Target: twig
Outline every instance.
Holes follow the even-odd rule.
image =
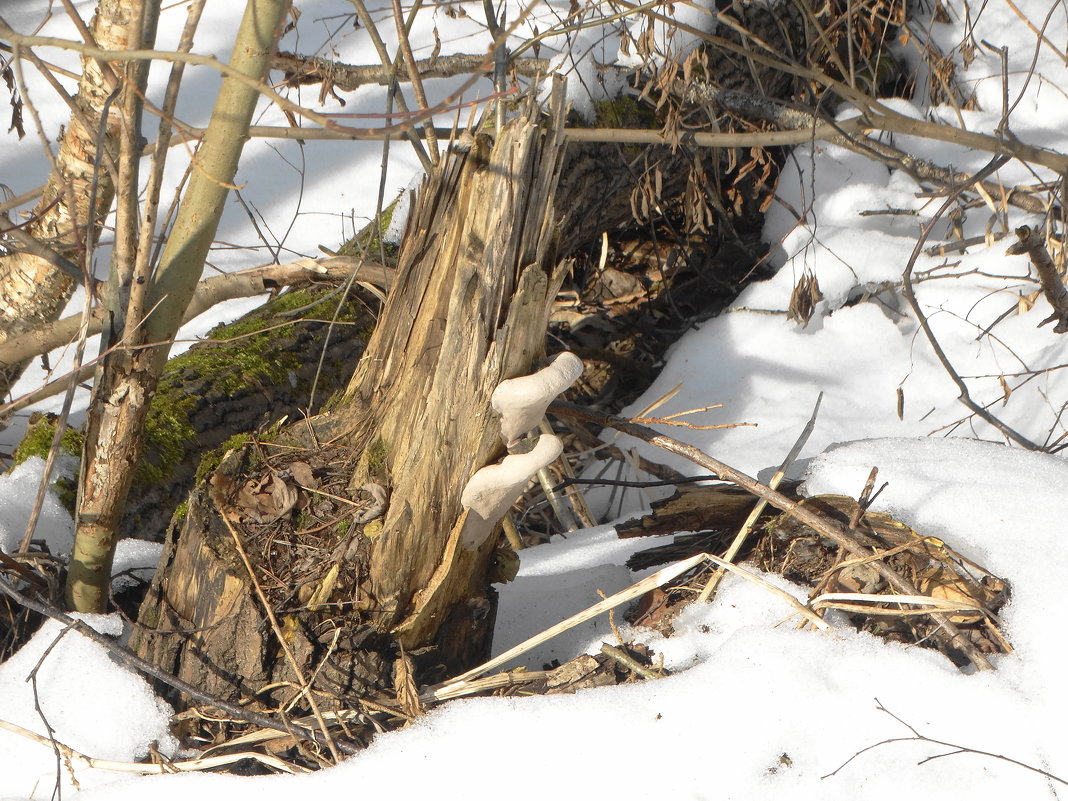
[[[101,634],[81,620],[76,620],[46,601],[23,594],[4,578],[0,577],[0,592],[7,596],[20,605],[72,627],[80,634],[113,654],[119,661],[204,704],[216,707],[237,719],[313,741],[325,746],[326,740],[321,732],[284,721],[277,720],[210,695],[191,684],[170,674],[144,659],[105,635]],[[343,740],[336,740],[337,748],[347,754],[356,754],[360,749],[356,744]]]
[[[317,259],[304,259],[284,265],[270,264],[207,278],[200,282],[182,320],[187,321],[225,300],[255,296],[287,287],[296,288],[323,282],[338,282],[355,278],[359,285],[370,291],[380,288],[389,290],[395,270],[379,264],[341,256]],[[86,318],[84,314],[70,316],[47,327],[27,332],[0,345],[0,363],[17,363],[65,345],[75,336]],[[8,415],[66,389],[68,376],[63,376],[28,395],[29,400],[22,399],[0,406],[0,416]],[[88,337],[100,332],[103,320],[95,313],[90,313],[88,320]],[[77,375],[76,381],[86,380],[95,368],[93,362]]]
[[[769,582],[758,575],[724,559],[705,553],[706,560],[718,566],[724,571],[730,572],[782,599],[794,609],[796,613],[802,616],[818,630],[830,630],[830,625],[818,615],[797,600],[794,596]]]
[[[54,745],[66,760],[82,763],[85,767],[118,772],[156,775],[209,770],[234,763],[244,759],[249,759],[283,772],[292,774],[310,772],[307,768],[290,764],[274,756],[251,752],[237,753],[157,764],[115,761],[90,757],[62,743],[47,738],[8,721],[0,720],[0,728],[46,746]]]
[[[289,664],[301,685],[300,693],[306,696],[325,739],[327,745],[335,763],[339,763],[341,759],[331,734],[316,700],[313,689],[306,679],[303,671],[293,654],[279,624],[272,608],[261,587],[239,536],[231,523],[225,510],[219,509],[219,515],[231,535],[240,558],[247,572],[254,591],[263,608],[278,642]]]
[[[778,469],[769,482],[769,488],[776,490],[812,433],[824,393],[820,392],[809,419],[798,438]],[[723,556],[724,561],[732,562],[741,548],[755,523],[766,507],[768,501],[759,499]],[[698,602],[708,602],[725,572],[720,569],[711,576],[698,597]]]
[[[951,613],[964,612],[984,612],[984,607],[978,604],[920,595],[911,596],[862,593],[833,592],[822,594],[810,601],[810,608],[817,609],[833,608],[859,614],[893,616],[907,616],[926,615],[929,608]],[[928,608],[908,609],[890,607],[885,604],[907,604]]]
[[[917,764],[922,765],[935,759],[966,753],[989,757],[1009,763],[1038,774],[1050,780],[1063,785],[1068,785],[1067,781],[1056,775],[1018,760],[999,754],[935,739],[922,734],[916,728],[885,708],[879,699],[875,698],[878,711],[884,712],[910,731],[912,736],[886,739],[858,751],[832,772],[821,777],[825,779],[834,776],[845,767],[862,754],[887,744],[903,742],[922,742],[953,749],[946,753],[932,755],[920,760]]]
[[[856,556],[869,556],[868,552],[854,541],[838,523],[768,487],[755,479],[715,459],[696,448],[625,419],[589,410],[557,400],[548,408],[551,413],[597,423],[635,437],[668,451],[682,456],[772,504],[833,541],[839,547]],[[944,647],[960,649],[979,670],[993,670],[989,661],[944,614],[932,612],[931,617],[938,625],[935,636],[941,641]],[[873,566],[885,580],[899,592],[909,595],[921,595],[914,585],[884,563],[878,561]]]
[[[408,33],[411,22],[405,22],[400,0],[392,0],[393,9],[400,49],[407,67],[412,86],[421,109],[425,110],[431,107],[427,100],[422,80],[415,65],[415,60]],[[440,155],[432,118],[429,118],[425,127],[425,134],[431,160],[436,167],[440,160]],[[413,19],[420,6],[421,0],[416,0],[411,9],[409,19]]]
[[[681,484],[694,483],[704,481],[715,481],[719,478],[714,475],[702,475],[655,481],[618,480],[595,478],[590,479],[577,477],[563,480],[553,489],[559,490],[574,485],[613,486],[618,486],[632,488],[652,488],[664,486],[676,486]],[[639,463],[638,468],[647,473]]]
[[[441,696],[464,688],[472,680],[504,664],[562,633],[642,595],[647,591],[674,579],[705,561],[707,554],[699,554],[662,569],[629,587],[620,591],[511,648],[494,658],[452,679],[429,688],[421,696],[422,700],[436,701]]]
[[[954,368],[934,334],[927,318],[918,302],[912,282],[912,275],[916,262],[931,231],[945,213],[968,187],[996,171],[1009,160],[1008,156],[998,154],[984,168],[956,186],[949,194],[946,200],[927,224],[922,228],[913,251],[907,263],[902,276],[903,292],[937,358],[960,391],[958,398],[962,404],[1014,442],[1029,450],[1037,451],[1041,448],[1000,420],[972,399],[967,385]]]
[[[487,677],[465,681],[462,686],[449,685],[441,689],[431,688],[420,694],[420,701],[425,704],[433,702],[437,703],[458,698],[507,687],[518,686],[546,679],[553,671],[529,671],[522,668],[511,671],[499,673]]]
[[[391,60],[374,21],[362,0],[353,0],[353,4],[358,17],[365,29],[381,61],[383,68],[389,70],[392,76],[389,85],[389,97],[391,101],[395,101],[402,111],[409,111],[402,92],[397,88],[396,77],[401,56],[399,52],[395,60]],[[411,144],[424,170],[431,173],[433,166],[431,160],[418,137],[409,129],[403,133]],[[428,125],[432,124],[432,118],[426,120]],[[376,220],[381,218],[376,214]]]
[[[1006,250],[1007,255],[1016,255],[1027,254],[1039,277],[1043,293],[1055,312],[1040,323],[1039,328],[1056,319],[1055,333],[1068,333],[1068,290],[1058,274],[1047,249],[1043,236],[1029,226],[1025,225],[1014,230],[1019,240]]]
[[[325,58],[280,52],[272,58],[271,68],[286,73],[287,79],[301,85],[318,82],[328,82],[330,87],[342,91],[354,91],[362,86],[374,84],[389,86],[395,81],[410,80],[411,69],[406,58],[402,60],[404,66],[408,68],[408,76],[393,73],[393,66],[372,65],[362,66],[341,63]],[[442,78],[471,73],[491,74],[493,65],[484,54],[454,54],[439,56],[433,59],[419,59],[414,61],[415,71],[420,78]],[[510,60],[509,65],[519,75],[530,78],[544,76],[548,71],[550,59],[526,57]]]
[[[632,672],[639,675],[648,680],[656,680],[664,677],[664,675],[649,667],[640,663],[621,648],[605,643],[600,648],[601,653],[611,658]]]

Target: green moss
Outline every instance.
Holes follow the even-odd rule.
[[[591,127],[643,129],[657,129],[659,125],[654,110],[642,104],[634,97],[626,95],[613,100],[598,101],[594,105],[594,119]]]
[[[159,610],[157,606],[153,604],[145,604],[139,609],[137,624],[142,627],[149,630],[154,629],[159,625]]]
[[[336,391],[321,405],[320,412],[330,412],[340,407],[345,397],[344,391]]]
[[[343,244],[337,253],[341,255],[355,258],[360,256],[372,259],[381,259],[384,252],[386,263],[392,263],[396,256],[398,249],[396,245],[382,242],[382,237],[389,228],[395,211],[400,200],[399,196],[391,203],[385,207],[377,219],[370,222],[353,237]]]
[[[188,396],[178,392],[157,393],[152,403],[145,425],[145,454],[152,454],[151,458],[143,458],[138,466],[134,480],[135,484],[150,484],[159,483],[172,474],[174,467],[185,458],[190,443],[195,441],[196,433],[188,419],[194,405]]]
[[[177,506],[173,514],[173,519],[176,523],[182,521],[188,513],[189,507],[188,499],[185,499]]]
[[[74,517],[77,503],[77,482],[74,478],[60,477],[51,485],[61,505]]]
[[[241,448],[250,440],[251,436],[246,433],[241,433],[232,436],[217,447],[205,453],[202,457],[195,473],[195,483],[198,484],[218,467],[222,460],[228,452]]]
[[[377,437],[367,448],[364,453],[364,460],[367,468],[367,472],[369,476],[381,481],[388,475],[388,465],[387,461],[388,453],[388,448],[382,437]]]
[[[13,455],[15,466],[22,463],[34,455],[46,460],[52,444],[57,420],[56,415],[42,415],[31,423]],[[54,481],[51,487],[65,509],[73,515],[75,510],[77,499],[77,480],[60,476]],[[80,459],[85,436],[81,431],[68,427],[60,439],[60,455],[72,456]]]
[[[339,540],[340,539],[344,538],[350,530],[352,524],[352,520],[348,518],[338,521],[336,528],[336,534]]]
[[[56,421],[55,415],[43,415],[28,427],[25,435],[13,454],[14,465],[20,464],[32,456],[37,456],[43,459],[47,458],[54,436]],[[85,434],[72,428],[68,427],[62,436],[60,444],[62,453],[80,458]]]
[[[208,333],[211,340],[229,341],[225,349],[209,344],[191,349],[169,361],[146,421],[146,453],[152,456],[141,461],[135,482],[157,483],[169,477],[186,456],[198,436],[189,421],[195,403],[178,383],[183,375],[215,376],[211,390],[232,395],[257,382],[278,384],[289,380],[290,374],[300,368],[300,357],[296,352],[278,350],[274,345],[279,335],[278,316],[325,301],[324,293],[299,290],[280,295],[260,309],[233,323],[217,326]],[[350,322],[357,317],[354,310],[338,316],[340,322]]]

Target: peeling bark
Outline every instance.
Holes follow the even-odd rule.
[[[96,59],[82,59],[83,72],[74,101],[75,110],[64,131],[55,164],[25,232],[74,264],[82,265],[87,245],[97,240],[103,219],[111,206],[114,196],[113,174],[108,166],[116,152],[121,113],[116,103],[110,105],[105,123],[100,125],[105,103],[112,90],[114,78]],[[56,320],[76,287],[75,279],[39,256],[17,251],[0,259],[0,345],[25,333]],[[120,51],[128,47],[127,26],[132,13],[128,0],[100,0],[90,30],[98,47]],[[0,364],[0,397],[6,396],[24,368],[24,363]],[[95,166],[99,146],[107,153],[98,171]],[[90,198],[96,200],[90,209]]]

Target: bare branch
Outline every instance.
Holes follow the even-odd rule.
[[[1008,160],[1008,156],[1000,155],[994,157],[984,168],[956,187],[949,195],[938,211],[923,228],[903,273],[903,293],[911,306],[916,317],[937,358],[960,391],[958,400],[976,415],[1004,434],[1007,438],[1029,450],[1042,450],[1039,446],[997,418],[984,407],[975,402],[966,383],[955,370],[933,332],[927,318],[919,304],[913,287],[912,274],[917,259],[934,226],[967,188],[999,169]]]
[[[1039,327],[1056,320],[1055,333],[1068,333],[1068,291],[1060,277],[1046,247],[1044,237],[1037,231],[1025,225],[1015,230],[1019,241],[1008,248],[1007,255],[1016,255],[1027,254],[1039,277],[1043,293],[1055,312],[1040,323]]]
[[[394,80],[401,81],[411,78],[400,72],[394,78],[392,66],[374,65],[363,66],[340,63],[319,57],[299,55],[282,50],[272,60],[272,68],[284,73],[288,82],[297,85],[325,83],[334,89],[350,92],[367,85],[390,85]],[[454,54],[428,59],[419,59],[414,62],[417,75],[422,79],[447,78],[462,74],[480,74],[488,76],[492,74],[493,62],[484,55],[474,54]],[[527,78],[542,77],[548,73],[550,59],[527,57],[514,59],[510,64],[517,74]]]
[[[841,529],[840,524],[791,499],[766,485],[695,448],[630,420],[589,410],[557,400],[548,408],[550,413],[596,423],[630,435],[683,457],[717,475],[721,480],[730,481],[814,529],[850,554],[859,557],[871,556]],[[931,611],[931,617],[939,626],[934,636],[946,647],[958,649],[965,654],[978,670],[993,670],[991,664],[943,613]],[[882,562],[874,562],[873,566],[888,583],[901,593],[908,595],[920,594],[913,584]]]
[[[270,264],[204,279],[198,285],[183,318],[183,324],[223,301],[265,294],[287,287],[294,288],[324,282],[343,282],[356,273],[358,283],[389,291],[394,274],[394,269],[374,262],[337,256],[319,259],[305,259],[284,265]],[[28,332],[15,340],[0,344],[0,365],[21,362],[68,344],[78,332],[83,320],[82,315],[73,315],[49,326]],[[0,416],[5,416],[62,391],[70,380],[68,375],[47,384],[24,398],[0,408]],[[89,337],[101,331],[101,312],[96,310],[88,325]],[[91,364],[85,372],[79,374],[78,381],[87,379],[95,368]]]

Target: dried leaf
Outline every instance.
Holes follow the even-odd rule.
[[[320,485],[318,481],[315,477],[311,467],[306,462],[300,461],[295,461],[288,465],[291,474],[298,485],[305,488],[318,489]]]
[[[280,518],[290,513],[296,505],[298,498],[298,490],[276,475],[272,479],[271,498],[274,504],[274,514],[276,518]]]
[[[807,325],[814,313],[816,305],[824,298],[819,286],[818,281],[814,274],[806,271],[799,280],[792,293],[787,313],[788,319],[800,323],[803,327]]]
[[[400,655],[393,663],[393,684],[398,703],[402,711],[410,718],[416,718],[425,713],[420,701],[418,689],[414,679],[414,667],[410,658],[402,651]]]

